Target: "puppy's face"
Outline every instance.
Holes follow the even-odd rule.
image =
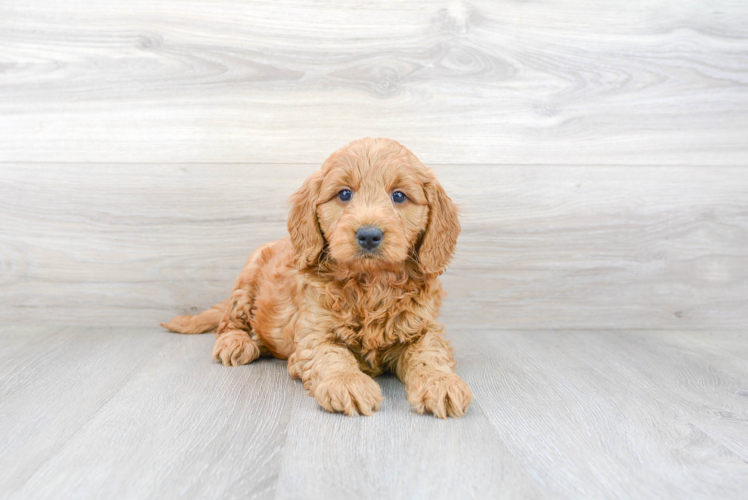
[[[293,197],[289,228],[302,267],[312,265],[326,245],[330,259],[351,269],[365,271],[371,271],[411,259],[418,260],[423,272],[440,272],[453,253],[459,227],[454,207],[431,172],[420,163],[412,153],[394,141],[383,139],[365,139],[353,143],[333,154]],[[429,243],[440,244],[443,248],[432,248]]]
[[[337,262],[367,269],[386,263],[397,263],[405,261],[419,236],[426,228],[428,217],[428,203],[425,196],[424,186],[411,165],[405,159],[393,154],[374,158],[356,155],[344,155],[331,165],[321,184],[317,213],[320,229],[329,246],[330,256]]]

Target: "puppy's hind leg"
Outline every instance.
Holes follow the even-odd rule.
[[[221,363],[225,366],[238,366],[250,363],[257,359],[261,355],[269,353],[255,333],[242,330],[229,330],[219,334],[213,349],[213,358]]]
[[[257,359],[260,355],[267,355],[269,352],[259,337],[252,329],[250,323],[251,307],[254,300],[249,286],[242,286],[240,281],[240,286],[233,291],[228,303],[228,307],[223,318],[217,328],[217,338],[213,351],[213,358],[219,361],[225,366],[237,366],[250,363]]]
[[[234,284],[234,288],[227,302],[225,313],[216,330],[217,339],[213,351],[213,358],[219,361],[226,366],[237,366],[250,363],[262,355],[270,355],[271,353],[251,326],[252,309],[257,291],[257,281],[260,275],[261,268],[272,254],[271,245],[264,245],[253,252]]]

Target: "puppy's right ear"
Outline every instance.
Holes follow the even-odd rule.
[[[302,269],[306,268],[317,262],[324,245],[324,239],[319,226],[316,209],[322,177],[321,171],[317,171],[305,181],[303,185],[292,195],[289,201],[291,205],[288,221],[288,229],[294,249],[294,257],[297,268]]]

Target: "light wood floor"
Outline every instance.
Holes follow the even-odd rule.
[[[748,334],[744,332],[624,331],[507,331],[465,330],[452,333],[460,373],[471,386],[476,398],[465,419],[445,421],[412,413],[399,380],[387,375],[379,379],[386,399],[380,412],[371,417],[348,417],[324,412],[286,372],[284,361],[266,358],[246,367],[227,368],[210,361],[213,335],[181,336],[153,328],[2,327],[0,341],[0,495],[9,498],[400,498],[745,498],[748,480]]]

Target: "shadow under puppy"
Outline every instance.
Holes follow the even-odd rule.
[[[379,385],[372,378],[390,369],[405,383],[408,400],[418,413],[429,412],[441,418],[464,416],[473,395],[465,382],[454,373],[453,352],[437,319],[442,299],[442,289],[438,278],[453,256],[460,226],[454,205],[432,173],[407,149],[393,140],[368,138],[353,142],[330,156],[292,197],[288,223],[289,237],[261,246],[249,258],[227,300],[195,316],[177,316],[162,326],[178,333],[217,332],[213,356],[227,366],[245,365],[265,354],[288,360],[289,375],[299,379],[325,410],[368,415],[379,409],[382,399]]]

